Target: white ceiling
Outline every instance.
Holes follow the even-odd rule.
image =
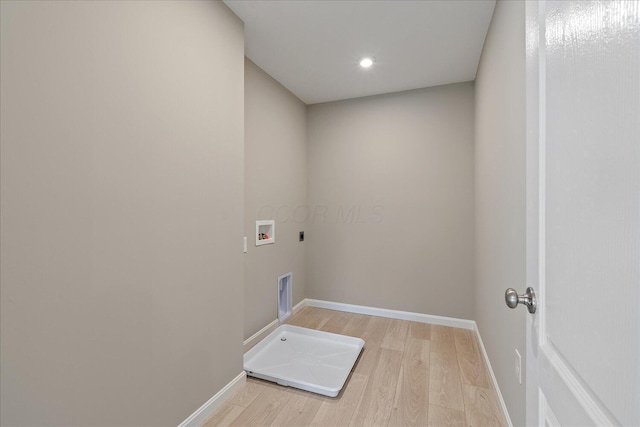
[[[496,0],[386,1],[377,0],[335,1],[322,0],[308,1],[287,1],[225,0],[226,4],[245,22],[245,55],[306,103],[310,104],[474,80],[481,52]],[[372,56],[376,61],[370,69],[362,69],[358,63],[363,56]]]

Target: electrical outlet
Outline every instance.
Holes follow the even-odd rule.
[[[521,369],[522,371],[521,360],[521,356],[517,349],[515,349],[515,355],[516,353],[515,360],[515,373],[519,384],[522,384],[522,374]]]

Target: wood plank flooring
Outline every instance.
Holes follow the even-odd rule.
[[[203,427],[224,426],[483,426],[502,426],[506,425],[473,332],[467,330],[309,307],[305,307],[289,320],[289,324],[359,337],[365,340],[365,347],[344,388],[335,399],[247,377],[247,384],[205,421]]]

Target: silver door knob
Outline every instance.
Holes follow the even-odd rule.
[[[519,303],[527,306],[529,313],[536,313],[536,306],[537,306],[535,293],[532,287],[528,287],[524,295],[518,295],[516,291],[512,288],[508,288],[505,292],[505,299],[506,305],[510,308],[515,309]]]

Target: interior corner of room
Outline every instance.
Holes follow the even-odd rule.
[[[527,275],[527,122],[526,1],[459,1],[455,7],[479,8],[465,18],[483,28],[476,55],[465,59],[473,73],[456,74],[443,83],[361,93],[386,67],[382,53],[348,59],[357,79],[335,82],[344,97],[320,89],[302,91],[304,80],[327,72],[307,64],[286,84],[275,79],[276,48],[251,51],[245,46],[250,26],[237,15],[242,8],[246,20],[274,13],[289,18],[282,3],[236,1],[56,2],[0,1],[1,283],[0,425],[200,426],[212,412],[244,386],[243,354],[290,316],[308,307],[457,327],[474,331],[507,425],[525,425],[529,419],[527,387],[527,312],[505,308],[504,288],[524,287]],[[344,2],[356,9],[368,3],[398,29],[398,18],[385,12],[394,2]],[[442,72],[463,67],[452,59],[431,65]],[[611,410],[640,418],[631,401]],[[288,2],[290,8],[316,7],[325,2]],[[630,216],[637,213],[637,198],[625,205]],[[628,353],[640,357],[637,340]],[[295,48],[298,41],[289,36],[286,48]],[[629,243],[629,253],[637,254],[637,243]],[[411,8],[422,2],[395,2]],[[322,26],[307,31],[327,34]],[[636,289],[626,296],[640,300]]]

